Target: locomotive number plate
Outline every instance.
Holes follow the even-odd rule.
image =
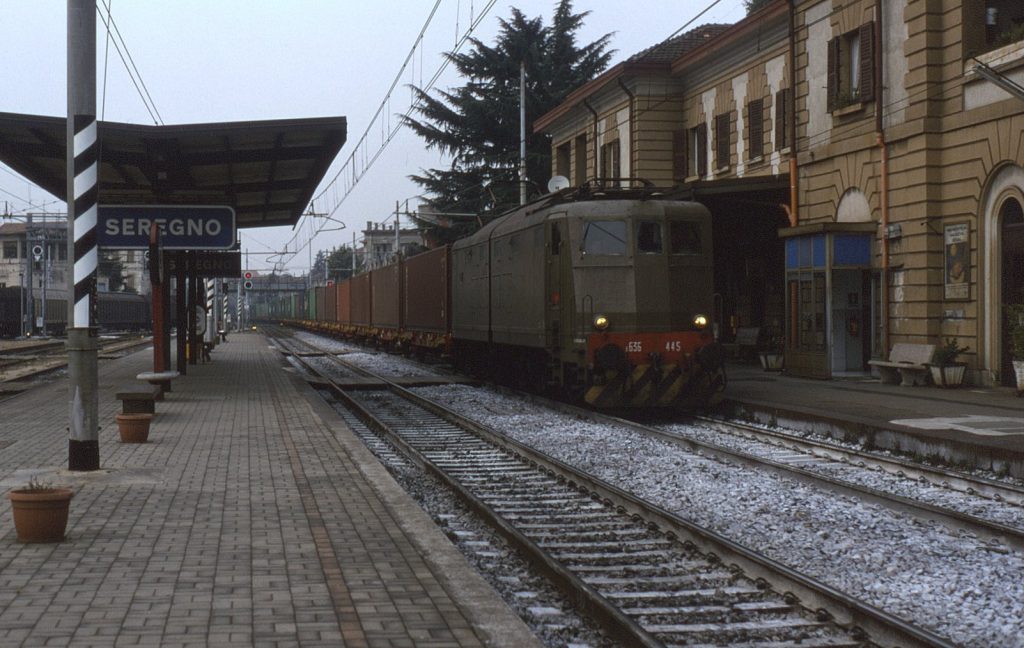
[[[626,342],[625,347],[625,351],[628,353],[643,353],[643,345],[642,341],[638,340],[631,340]]]

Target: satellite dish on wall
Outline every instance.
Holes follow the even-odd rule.
[[[554,193],[570,187],[570,181],[564,176],[556,175],[551,178],[547,184],[547,188],[549,192]]]

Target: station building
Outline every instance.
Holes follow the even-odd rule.
[[[635,55],[572,93],[562,104],[533,122],[535,130],[551,135],[553,171],[578,186],[593,178],[643,178],[708,206],[714,217],[716,291],[722,296],[716,318],[725,342],[743,328],[757,327],[763,338],[784,342],[787,372],[821,378],[869,372],[868,360],[885,357],[896,342],[941,344],[951,338],[967,348],[968,380],[976,384],[1013,384],[1005,313],[1009,305],[1024,302],[1024,3],[1012,0],[778,0],[734,25],[704,25]]]

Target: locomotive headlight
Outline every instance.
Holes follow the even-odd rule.
[[[695,327],[702,330],[708,327],[708,317],[702,314],[697,314],[693,319],[693,323]]]
[[[608,328],[610,323],[608,319],[603,315],[597,315],[594,319],[594,327],[598,330],[603,331]]]

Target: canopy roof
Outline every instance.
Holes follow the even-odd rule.
[[[100,167],[98,204],[103,205],[149,204],[188,205],[226,205],[235,209],[237,227],[244,228],[295,224],[346,139],[346,120],[343,116],[326,118],[156,126],[99,122]],[[0,160],[35,184],[58,197],[66,196],[66,118],[0,113]]]

